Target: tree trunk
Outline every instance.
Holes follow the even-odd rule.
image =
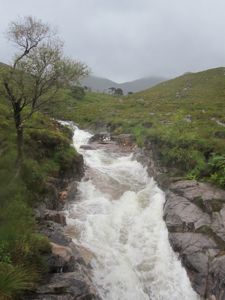
[[[14,118],[16,130],[17,136],[17,159],[16,161],[18,166],[20,167],[22,163],[23,159],[23,143],[24,145],[23,136],[23,128],[21,120],[21,112],[19,103],[16,103],[14,107]]]
[[[17,164],[20,165],[21,165],[21,164],[23,160],[23,128],[21,127],[17,129]]]

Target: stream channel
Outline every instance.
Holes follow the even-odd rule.
[[[146,169],[133,158],[133,154],[120,151],[113,146],[102,145],[94,150],[84,150],[79,146],[88,144],[91,134],[74,126],[74,133],[73,142],[77,151],[83,155],[85,164],[85,178],[78,184],[78,193],[75,201],[70,204],[67,211],[67,222],[73,233],[72,237],[75,243],[84,247],[92,253],[93,281],[102,299],[109,300],[195,300],[199,299],[193,290],[185,270],[169,244],[167,228],[163,220],[163,207],[165,200],[164,192],[159,188],[154,180],[148,176]]]

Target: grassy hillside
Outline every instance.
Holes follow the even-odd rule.
[[[75,150],[70,146],[71,142],[71,132],[52,121],[40,113],[35,115],[26,126],[25,133],[25,159],[22,168],[22,172],[19,174],[15,163],[16,159],[16,135],[13,120],[11,116],[11,112],[4,97],[0,97],[0,299],[10,299],[19,294],[24,290],[32,288],[41,278],[42,274],[47,271],[44,255],[50,251],[49,241],[38,233],[35,220],[33,214],[33,208],[38,206],[41,202],[48,194],[48,179],[54,177],[58,178],[70,169],[76,155]]]
[[[55,112],[57,116],[65,117],[73,120],[84,127],[98,127],[107,123],[112,131],[117,134],[124,132],[129,133],[133,133],[136,137],[138,143],[141,147],[146,143],[153,142],[158,148],[159,157],[164,164],[170,167],[178,169],[178,174],[191,178],[209,180],[225,187],[225,68],[218,68],[196,73],[189,73],[177,78],[160,84],[148,90],[125,97],[117,98],[99,94],[87,94],[83,100],[79,101],[69,100],[69,106],[65,102],[64,109],[55,107]]]
[[[187,74],[172,80],[163,83],[143,92],[124,97],[118,98],[103,94],[89,93],[81,100],[76,100],[73,93],[69,90],[62,90],[55,102],[47,106],[44,111],[55,118],[73,120],[82,127],[103,130],[107,127],[115,134],[126,133],[134,134],[139,145],[154,147],[157,151],[161,162],[171,170],[171,174],[213,182],[225,188],[225,68],[220,68],[194,74]],[[0,226],[0,299],[4,295],[13,296],[33,286],[40,278],[46,267],[43,254],[49,251],[48,241],[37,233],[36,226],[32,210],[48,192],[47,184],[50,177],[59,177],[69,170],[77,154],[70,146],[71,133],[41,113],[35,114],[26,126],[25,133],[25,159],[20,177],[15,164],[16,156],[16,135],[11,112],[4,97],[0,95]]]

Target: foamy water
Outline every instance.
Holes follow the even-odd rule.
[[[158,187],[154,180],[148,176],[146,169],[130,155],[112,153],[106,150],[83,150],[79,148],[82,144],[86,144],[91,136],[88,132],[76,128],[74,134],[74,145],[83,156],[87,167],[87,174],[88,178],[79,183],[79,199],[69,208],[67,222],[70,226],[75,228],[77,233],[74,237],[75,242],[89,249],[95,254],[92,261],[94,282],[102,299],[111,300],[143,300],[147,299],[158,300],[194,300],[199,299],[192,289],[185,270],[170,246],[168,239],[168,232],[163,219],[163,205],[165,201],[164,193]]]

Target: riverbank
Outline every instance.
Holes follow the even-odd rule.
[[[97,141],[102,142],[110,147],[110,139],[116,141],[125,152],[134,152],[134,158],[141,162],[148,170],[149,175],[153,177],[165,192],[166,196],[166,200],[163,211],[164,218],[169,234],[170,243],[174,251],[178,254],[181,261],[186,270],[195,291],[204,299],[223,299],[224,295],[225,253],[225,222],[224,218],[225,204],[225,191],[211,184],[199,182],[195,180],[185,180],[181,178],[172,176],[175,172],[173,167],[172,171],[161,164],[156,145],[152,144],[147,144],[142,150],[135,145],[135,140],[133,135],[125,134],[109,138],[109,134],[102,134],[96,134],[92,139],[92,143]],[[88,147],[96,148],[93,143]]]
[[[223,228],[224,224],[222,220],[225,196],[224,191],[211,185],[195,181],[182,180],[172,177],[170,170],[162,167],[157,156],[157,148],[153,145],[149,145],[143,149],[138,148],[135,143],[134,135],[124,134],[112,137],[104,133],[93,136],[88,144],[81,146],[85,151],[90,151],[103,149],[111,152],[128,154],[134,152],[134,157],[147,167],[149,175],[154,177],[166,193],[166,201],[163,214],[169,233],[170,243],[174,251],[178,253],[183,265],[186,270],[195,291],[205,299],[221,299],[224,290],[223,281],[223,269],[224,253]],[[92,268],[90,262],[93,257],[92,253],[83,248],[77,247],[68,236],[65,230],[66,221],[64,215],[59,211],[68,200],[73,198],[76,193],[76,184],[71,176],[57,192],[59,206],[43,207],[39,209],[39,218],[40,231],[48,237],[52,244],[52,250],[49,267],[52,272],[47,283],[37,289],[35,294],[29,294],[28,299],[43,299],[43,297],[68,297],[64,299],[71,299],[75,293],[91,299],[99,299],[98,293],[92,282]],[[87,172],[86,176],[87,180],[91,175]],[[79,282],[73,278],[79,278]],[[117,194],[118,190],[112,192]]]
[[[131,299],[140,300],[152,298],[170,299],[172,294],[174,299],[197,299],[185,272],[169,244],[166,226],[162,218],[163,214],[164,194],[157,186],[153,179],[149,177],[144,167],[134,159],[132,153],[136,147],[130,135],[114,136],[110,140],[108,134],[98,134],[90,139],[91,143],[87,144],[90,136],[87,132],[76,129],[75,133],[77,145],[84,157],[87,168],[85,178],[79,185],[79,201],[74,202],[69,208],[68,222],[70,226],[76,229],[75,238],[79,243],[89,248],[95,255],[92,262],[93,266],[93,279],[102,299]]]
[[[225,295],[225,280],[224,282],[225,269],[225,191],[212,184],[201,182],[194,180],[188,180],[177,177],[173,177],[177,170],[166,168],[160,160],[157,145],[153,143],[147,143],[144,148],[137,151],[136,156],[143,164],[147,166],[149,175],[154,177],[157,182],[165,192],[166,196],[166,201],[164,207],[164,218],[169,234],[170,243],[173,249],[179,256],[186,270],[195,291],[204,299],[224,299]]]
[[[67,226],[66,215],[66,208],[70,205],[70,201],[75,201],[77,193],[77,185],[84,175],[84,164],[82,155],[77,153],[73,161],[72,159],[66,172],[60,177],[53,177],[48,179],[48,194],[40,201],[40,205],[35,208],[35,217],[37,224],[37,229],[39,233],[47,238],[50,244],[50,251],[44,255],[47,272],[35,289],[31,290],[20,298],[25,300],[38,299],[63,299],[67,300],[74,299],[91,299],[96,300],[100,299],[92,281],[92,270],[91,263],[92,253],[86,249],[75,244],[70,236]]]
[[[49,107],[49,112],[57,118],[72,120],[78,123],[81,128],[89,128],[96,132],[100,127],[102,131],[110,131],[113,136],[126,133],[135,135],[136,143],[143,148],[147,142],[157,145],[161,162],[167,167],[176,169],[176,176],[182,176],[188,179],[198,180],[213,183],[225,189],[225,136],[224,73],[224,68],[217,68],[195,73],[189,73],[157,85],[147,90],[127,96],[115,97],[105,94],[88,92],[81,101],[69,96],[68,91],[61,92],[67,104],[62,102],[53,107]]]

